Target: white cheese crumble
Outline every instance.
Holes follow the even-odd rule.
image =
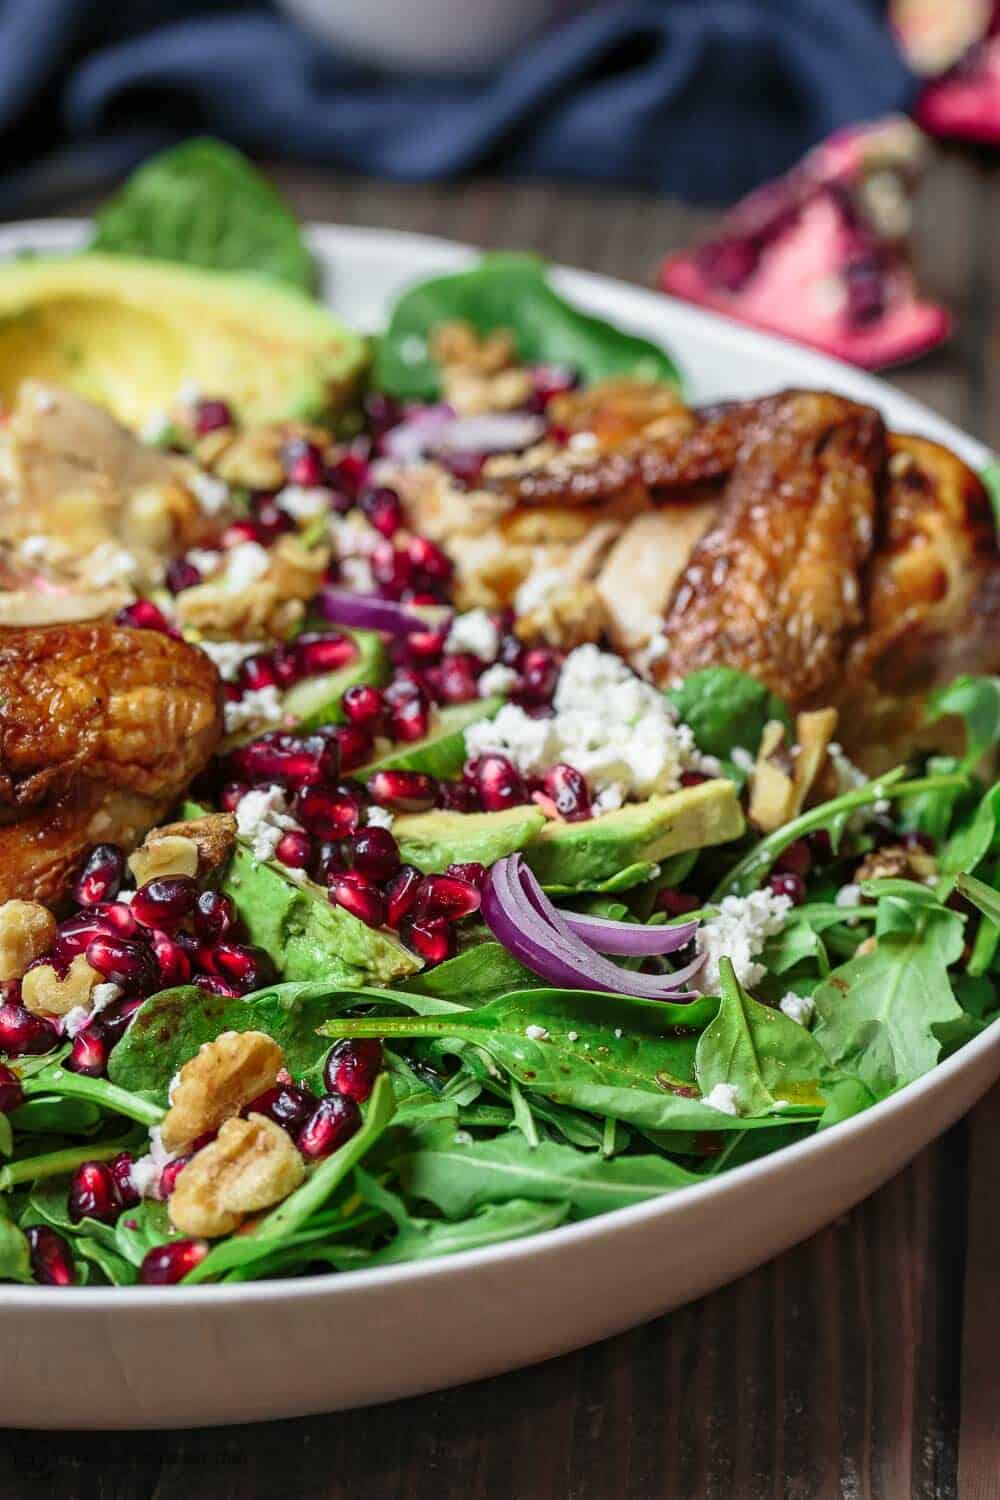
[[[702,1097],[701,1102],[708,1107],[733,1117],[740,1115],[741,1110],[736,1086],[728,1083],[718,1083],[710,1090],[709,1094]]]
[[[287,798],[282,788],[276,785],[251,790],[241,798],[236,807],[237,833],[250,841],[254,858],[261,862],[272,859],[284,831],[299,830],[300,825],[289,812]]]
[[[514,669],[501,663],[489,667],[483,672],[478,681],[478,691],[480,697],[504,696],[514,687],[518,679],[518,674]]]
[[[709,993],[715,993],[719,983],[719,960],[725,956],[731,959],[737,980],[745,987],[754,987],[765,974],[765,967],[755,961],[767,938],[781,932],[792,903],[788,897],[765,888],[743,896],[728,896],[723,899],[717,913],[705,920],[696,935],[696,950],[706,961],[698,977],[699,986]]]
[[[838,742],[832,740],[827,747],[827,755],[836,775],[839,793],[847,792],[865,784],[869,778],[848,757]]]
[[[529,1024],[525,1029],[525,1034],[529,1039],[538,1041],[547,1039],[549,1035],[548,1031],[545,1027],[535,1024]]]
[[[744,747],[737,746],[730,751],[730,759],[737,768],[746,775],[750,775],[754,771],[755,759],[752,753]]]
[[[211,516],[219,514],[228,504],[230,496],[229,486],[223,481],[200,470],[193,470],[187,477],[188,486],[204,514]]]
[[[311,520],[328,512],[333,494],[327,487],[289,485],[280,490],[275,496],[275,503],[289,515],[297,520]]]
[[[238,544],[229,551],[226,558],[224,583],[227,590],[234,592],[241,591],[260,579],[267,573],[270,563],[268,552],[259,542],[246,541]]]
[[[141,441],[149,445],[156,445],[160,443],[171,429],[172,424],[168,412],[161,410],[150,414],[140,427],[139,434]]]
[[[138,571],[139,565],[136,559],[131,553],[112,542],[105,542],[98,545],[91,553],[86,563],[88,580],[94,587],[103,587],[131,579]]]
[[[579,1033],[574,1030],[572,1030],[567,1033],[567,1039],[571,1042],[576,1042],[579,1038]]]
[[[445,642],[444,651],[451,653],[468,653],[487,663],[493,662],[497,655],[500,643],[500,632],[495,621],[485,608],[475,608],[455,616]]]
[[[133,1187],[143,1198],[157,1197],[160,1178],[165,1167],[175,1159],[175,1155],[169,1152],[162,1143],[160,1127],[152,1127],[149,1134],[150,1152],[133,1162],[130,1171],[130,1176]]]
[[[663,695],[636,675],[621,659],[588,643],[571,652],[564,663],[554,695],[554,717],[534,719],[519,706],[506,704],[493,720],[474,723],[464,733],[469,757],[495,752],[507,756],[523,774],[537,774],[559,761],[575,767],[586,777],[594,795],[615,784],[627,795],[643,798],[677,789],[682,771],[701,761],[690,727],[677,723],[670,705]]]
[[[214,663],[222,680],[231,682],[235,681],[244,662],[253,656],[266,650],[265,644],[261,642],[249,642],[202,640],[197,643],[199,647]]]
[[[75,1006],[65,1013],[62,1019],[62,1035],[73,1039],[89,1023],[91,1012],[86,1006]]]
[[[386,809],[372,805],[367,812],[367,826],[391,830],[394,823],[394,815]]]
[[[272,684],[246,691],[238,700],[224,704],[225,731],[229,734],[252,728],[257,729],[280,724],[285,719],[285,711],[278,687]]]
[[[518,615],[530,614],[544,605],[565,587],[566,582],[563,570],[556,568],[540,568],[534,570],[517,589],[514,598],[514,608]]]
[[[807,1028],[812,1020],[816,1005],[811,997],[798,995],[793,992],[789,992],[779,1001],[779,1008],[785,1015],[795,1022]]]
[[[342,559],[340,565],[340,579],[351,592],[366,594],[372,593],[376,586],[370,563],[366,557],[354,556]]]
[[[625,790],[621,783],[611,783],[600,791],[591,804],[593,816],[597,817],[607,812],[618,810],[624,803]]]
[[[838,889],[835,898],[835,906],[843,908],[848,908],[860,905],[862,898],[861,885],[854,883],[848,883]]]
[[[27,561],[39,561],[47,556],[50,546],[50,538],[42,534],[34,534],[24,538],[19,545],[18,550],[20,555]]]
[[[219,550],[206,548],[191,548],[186,555],[186,561],[198,569],[204,580],[217,573],[223,566],[224,556]]]

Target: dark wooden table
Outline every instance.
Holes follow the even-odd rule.
[[[44,1434],[8,1432],[0,1475],[2,1500],[149,1500],[311,1500],[765,1500],[951,1500],[994,1500],[1000,1493],[1000,1089],[972,1115],[851,1215],[740,1281],[675,1314],[546,1365],[437,1395],[362,1411],[258,1426],[166,1434]],[[557,260],[648,284],[660,256],[698,230],[705,217],[673,203],[600,189],[472,182],[456,187],[387,186],[286,169],[277,174],[303,213],[323,220],[433,232],[489,247],[534,248]],[[1000,218],[1000,170],[956,153],[940,159],[920,204],[919,241],[926,280],[957,313],[957,336],[948,347],[892,378],[902,387],[1000,448],[1000,272],[996,231]]]

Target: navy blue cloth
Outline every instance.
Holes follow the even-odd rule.
[[[154,146],[196,131],[217,133],[252,153],[406,179],[449,177],[471,169],[605,180],[662,189],[694,199],[728,199],[789,166],[806,148],[837,127],[909,105],[915,84],[891,41],[880,0],[614,0],[583,12],[525,48],[485,79],[455,81],[384,77],[345,62],[266,4],[200,4],[193,0],[0,0],[0,213],[28,212],[47,194],[112,178]]]

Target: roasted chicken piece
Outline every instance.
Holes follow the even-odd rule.
[[[58,900],[89,845],[106,840],[131,848],[161,818],[208,759],[222,735],[221,687],[214,664],[199,650],[157,632],[100,624],[80,624],[0,632],[0,901],[18,896],[50,904]]]

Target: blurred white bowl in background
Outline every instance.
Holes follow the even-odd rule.
[[[593,0],[279,0],[283,8],[313,34],[351,59],[391,71],[446,75],[469,75],[491,68],[549,25],[581,9]]]

